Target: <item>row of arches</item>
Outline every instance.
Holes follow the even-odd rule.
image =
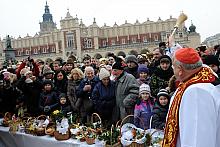
[[[144,54],[149,53],[149,50],[148,49],[144,49],[139,52],[135,50],[131,50],[128,54],[129,55],[135,55],[137,56],[139,54]],[[104,58],[102,57],[107,57],[109,53],[110,53],[112,52],[109,52],[105,53],[105,55],[99,54],[101,53],[96,53],[93,57],[97,59]],[[54,58],[56,59],[54,60],[50,58],[45,59],[45,61],[43,62],[47,63],[51,63],[56,60],[64,61],[62,57],[56,57],[58,58]],[[126,57],[127,54],[123,51],[120,51],[115,55],[120,56]],[[74,61],[78,60],[77,59],[76,56],[75,56],[72,54],[71,54],[67,57],[70,58]],[[38,59],[35,61],[40,62],[38,61],[43,61],[42,59]]]
[[[148,49],[144,49],[139,52],[135,50],[131,50],[128,54],[129,55],[133,55],[137,56],[139,54],[144,54],[149,53],[149,50]],[[103,56],[99,53],[95,54],[94,57],[94,58],[99,59],[103,57],[107,57],[109,53],[110,53],[112,52],[108,52]],[[120,51],[115,55],[119,56],[123,56],[124,58],[127,54],[123,51]]]

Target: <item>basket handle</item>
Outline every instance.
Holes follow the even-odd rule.
[[[93,117],[96,115],[98,118],[101,124],[102,124],[102,121],[100,116],[98,115],[100,114],[94,113],[93,112],[91,119],[92,124],[93,122]]]
[[[120,126],[120,132],[121,134],[122,123],[123,125],[124,121],[130,117],[134,117],[134,115],[127,115],[126,117],[122,119]],[[139,117],[137,115],[137,117],[141,122],[143,126],[145,131],[146,131],[146,126],[145,128],[143,120]]]
[[[46,120],[47,116],[45,115],[41,115],[37,117],[37,120],[41,119],[39,118],[44,118],[44,116]]]

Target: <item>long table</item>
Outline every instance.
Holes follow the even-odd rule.
[[[49,135],[43,136],[35,136],[28,134],[17,132],[15,134],[11,134],[9,131],[9,127],[1,127],[0,125],[0,147],[102,147],[102,145],[92,144],[94,145],[89,145],[84,142],[81,142],[75,139],[70,138],[69,140],[62,141],[58,141],[53,137],[47,136]]]

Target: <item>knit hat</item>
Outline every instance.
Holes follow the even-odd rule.
[[[157,95],[157,98],[161,97],[159,96],[164,96],[168,98],[169,100],[170,96],[168,90],[164,89],[160,89],[160,90]]]
[[[51,80],[45,79],[43,82],[43,86],[45,86],[47,84],[51,85],[52,88],[53,86],[53,81]]]
[[[44,76],[48,74],[54,74],[54,72],[49,66],[45,66],[43,70],[43,74]]]
[[[58,98],[60,99],[64,97],[65,98],[66,98],[66,94],[64,93],[60,93],[60,94]]]
[[[139,90],[139,94],[142,94],[144,92],[150,93],[151,92],[150,87],[149,85],[143,83],[140,87]]]
[[[107,77],[110,77],[110,72],[105,68],[101,68],[99,74],[99,79],[101,80]]]
[[[149,70],[145,64],[139,64],[138,69],[138,74],[142,73],[140,72],[149,73]]]
[[[127,63],[130,62],[135,62],[133,63],[138,64],[138,61],[136,56],[134,55],[128,55],[125,59],[126,64]]]
[[[213,65],[211,64],[218,66],[220,65],[218,58],[214,55],[207,55],[203,57],[203,63],[207,65]]]
[[[112,67],[112,69],[124,70],[124,67],[126,67],[126,65],[122,59],[118,57],[117,59],[116,57],[116,60]]]
[[[185,64],[195,64],[201,60],[201,59],[198,53],[195,49],[191,48],[183,48],[176,50],[175,54],[175,58],[179,61]]]

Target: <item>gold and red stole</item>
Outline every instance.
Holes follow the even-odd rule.
[[[200,83],[209,83],[214,82],[216,78],[210,68],[206,67],[202,67],[202,69],[191,78],[185,82],[179,84],[178,89],[176,93],[170,108],[168,113],[167,120],[165,127],[165,132],[162,147],[176,147],[177,139],[179,131],[179,110],[182,97],[183,94],[187,87],[188,87],[193,84]]]

